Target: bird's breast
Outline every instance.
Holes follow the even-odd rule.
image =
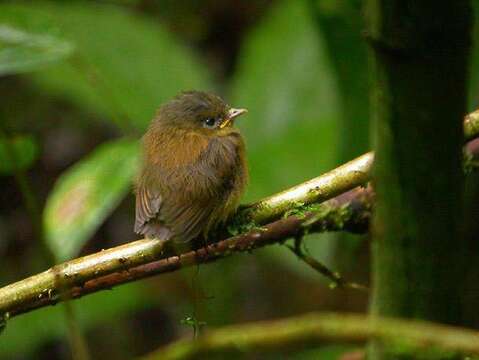
[[[145,137],[144,142],[145,156],[146,162],[166,170],[178,168],[190,165],[198,161],[201,155],[207,150],[209,142],[208,138],[199,134],[192,132],[177,130],[175,132],[165,131],[161,132],[149,137]]]

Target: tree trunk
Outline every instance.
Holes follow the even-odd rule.
[[[374,183],[377,195],[377,205],[373,222],[373,290],[371,308],[372,316],[392,316],[424,319],[452,324],[461,324],[462,283],[468,267],[464,257],[466,242],[462,234],[463,182],[461,159],[461,148],[463,139],[462,118],[466,112],[467,90],[467,71],[471,25],[471,11],[468,0],[443,1],[423,0],[368,0],[366,11],[369,38],[372,50],[373,77],[371,82],[372,92],[373,141],[376,153],[374,175]],[[371,359],[395,359],[400,357],[378,343],[371,343],[370,351]]]

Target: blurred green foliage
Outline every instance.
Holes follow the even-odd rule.
[[[301,1],[286,1],[274,6],[260,24],[254,28],[244,42],[232,85],[232,100],[234,105],[249,108],[249,115],[237,122],[247,141],[250,162],[251,180],[248,200],[255,200],[317,175],[331,167],[335,161],[337,141],[338,94],[328,57],[324,50],[321,35],[315,28],[312,18],[308,13],[305,3]]]
[[[43,216],[48,244],[59,259],[75,257],[95,235],[107,226],[118,227],[126,218],[132,220],[132,202],[127,202],[131,211],[111,224],[112,213],[132,189],[131,184],[139,161],[137,140],[159,105],[182,90],[195,89],[221,91],[230,105],[249,108],[249,114],[237,122],[246,138],[251,175],[250,184],[244,202],[250,202],[306,180],[332,168],[344,157],[343,138],[354,148],[367,142],[366,121],[353,122],[359,131],[346,134],[345,115],[352,122],[356,112],[363,119],[367,113],[366,94],[360,90],[367,74],[359,72],[364,60],[362,52],[357,51],[360,25],[350,16],[360,17],[357,1],[287,1],[273,1],[244,33],[232,73],[224,79],[216,74],[213,60],[180,38],[174,29],[189,24],[168,24],[144,9],[152,4],[144,1],[120,0],[106,2],[88,1],[14,1],[0,5],[0,75],[10,74],[43,101],[58,101],[59,114],[64,110],[80,114],[84,123],[95,121],[109,130],[102,144],[63,171],[48,192]],[[254,256],[240,256],[183,273],[188,287],[190,278],[201,283],[207,300],[197,296],[196,289],[164,295],[163,290],[148,294],[142,282],[74,301],[83,325],[87,330],[103,324],[118,324],[120,316],[160,303],[169,309],[177,327],[187,315],[212,327],[227,324],[242,318],[274,314],[275,307],[268,300],[280,298],[273,291],[265,288],[267,272],[274,269],[285,274],[290,270],[303,281],[307,290],[318,285],[319,276],[278,245],[256,252]],[[34,357],[36,347],[64,336],[61,311],[56,307],[13,318],[0,338],[0,355],[6,359],[19,354]],[[14,135],[6,141],[12,143],[19,169],[29,169],[38,157],[43,144],[30,134]],[[331,255],[331,237],[323,234],[321,240],[308,241],[312,255],[325,260]],[[298,359],[315,358],[334,359],[344,348],[340,347],[333,351],[318,353],[312,350],[298,355]],[[10,173],[12,168],[6,160],[0,140],[0,173]],[[335,19],[348,23],[340,37],[333,26]],[[206,1],[203,6],[217,9],[229,2]],[[282,283],[287,293],[292,282],[282,277],[274,283]],[[289,296],[278,308],[290,313]],[[320,7],[323,17],[314,16],[311,4]],[[320,308],[312,296],[304,301],[314,308]],[[248,3],[234,9],[249,14]],[[356,63],[362,64],[351,74],[348,66]],[[183,16],[189,19],[202,15],[191,13]],[[176,7],[169,2],[169,12],[174,13]],[[183,13],[171,15],[175,19],[182,18]],[[80,130],[88,132],[89,123]],[[161,9],[162,1],[154,5]],[[4,266],[1,275],[9,270]],[[189,8],[183,4],[181,11]]]
[[[244,42],[232,85],[232,98],[235,105],[248,108],[248,116],[237,122],[246,138],[251,179],[245,201],[254,201],[309,179],[333,168],[338,159],[337,151],[339,142],[339,93],[330,58],[325,49],[323,34],[315,25],[313,17],[309,12],[305,1],[283,1],[273,7],[261,23],[254,28]],[[318,279],[318,275],[282,248],[271,248],[266,256],[274,256],[282,263],[301,274]],[[309,241],[309,249],[315,255],[327,260],[330,254],[332,236],[321,234],[321,241]]]
[[[35,358],[32,353],[38,346],[54,339],[63,337],[66,333],[66,328],[64,320],[64,314],[61,310],[61,305],[44,309],[7,321],[5,330],[0,337],[0,358],[11,359],[15,355],[29,356]],[[90,328],[92,325],[117,319],[124,314],[134,310],[138,311],[154,304],[155,298],[150,296],[143,285],[139,283],[124,286],[117,289],[113,292],[103,292],[73,301],[80,324],[85,328]]]
[[[363,37],[363,20],[360,15],[361,7],[361,0],[309,0],[310,9],[318,28],[323,30],[327,53],[330,54],[333,71],[338,81],[341,114],[338,118],[337,133],[342,135],[337,152],[337,159],[342,163],[350,160],[369,150],[369,97],[368,86],[369,74],[367,60],[367,44]],[[355,260],[360,245],[364,243],[367,235],[362,237],[345,233],[340,233],[335,235],[328,248],[328,254],[331,259],[332,266],[354,272]]]
[[[70,43],[57,39],[53,36],[32,34],[7,25],[0,25],[0,75],[12,74],[30,71],[66,57],[71,53],[73,49]]]
[[[29,135],[17,135],[13,137],[5,138],[0,137],[0,175],[12,174],[17,171],[22,171],[28,169],[36,159],[38,155],[38,146],[32,135],[28,134]]]
[[[59,178],[48,199],[44,213],[46,240],[58,261],[64,261],[77,256],[85,243],[93,234],[105,219],[131,189],[131,180],[136,172],[139,162],[137,141],[122,139],[103,144],[81,161],[73,166]]]
[[[78,48],[75,56],[66,63],[35,74],[32,79],[45,91],[67,98],[80,106],[104,116],[110,120],[115,122],[127,132],[137,129],[144,130],[159,104],[167,100],[182,90],[193,88],[211,89],[210,74],[192,52],[177,41],[172,34],[148,19],[111,5],[103,5],[85,2],[49,3],[39,1],[19,5],[14,3],[0,7],[0,21],[18,26],[28,26],[28,30],[40,32],[47,28],[52,28],[64,38],[72,42]]]

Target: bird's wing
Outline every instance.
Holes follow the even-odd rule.
[[[156,218],[160,210],[161,204],[161,196],[159,192],[150,190],[149,188],[142,184],[140,184],[136,190],[136,216],[134,230],[137,233],[146,234],[142,231],[145,225],[151,220]]]
[[[171,204],[171,206],[164,206],[161,213],[161,217],[165,219],[165,222],[176,236],[175,239],[186,242],[198,237],[206,227],[213,209],[213,205],[211,202],[208,204],[204,204],[194,199],[189,200],[182,204]]]
[[[188,198],[188,196],[174,196],[169,197],[163,201],[161,195],[153,195],[151,191],[144,187],[139,187],[137,191],[136,204],[136,213],[135,232],[149,236],[158,237],[166,231],[173,233],[176,239],[187,242],[199,236],[207,224],[213,209],[213,202],[203,203],[200,199]]]
[[[160,212],[160,216],[181,241],[189,241],[210,230],[210,226],[214,228],[216,220],[224,221],[225,216],[224,212],[237,177],[240,166],[237,154],[237,143],[242,140],[236,137],[231,140],[220,139],[216,138],[210,140],[207,148],[193,166],[183,168],[182,173],[177,177],[183,179],[174,183],[183,185],[176,190],[177,195],[172,197],[166,197]],[[176,197],[176,202],[170,204],[170,200]],[[228,210],[235,209],[234,203]],[[191,179],[195,179],[193,188]],[[220,214],[221,218],[216,219]]]

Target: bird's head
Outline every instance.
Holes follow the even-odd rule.
[[[158,112],[155,122],[161,126],[175,127],[187,130],[198,131],[210,135],[226,130],[234,125],[234,120],[239,116],[247,112],[247,109],[239,109],[233,108],[226,104],[223,99],[213,94],[199,91],[188,91],[181,93],[161,107]]]

